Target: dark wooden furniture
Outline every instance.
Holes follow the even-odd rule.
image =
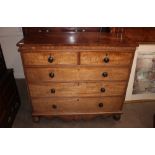
[[[153,116],[153,128],[155,128],[155,113]]]
[[[2,77],[4,72],[6,71],[6,66],[3,55],[2,50],[0,45],[0,77]]]
[[[24,34],[24,39],[18,43],[19,49],[22,59],[30,97],[32,105],[32,115],[35,121],[38,121],[40,116],[53,117],[60,117],[66,119],[92,118],[98,116],[113,115],[116,120],[119,120],[122,112],[123,105],[131,67],[135,50],[140,42],[155,41],[155,36],[150,36],[150,33],[154,35],[155,29],[135,28],[60,28],[23,28]]]
[[[25,37],[28,37],[26,36],[31,37],[33,35],[43,35],[41,34],[46,35],[54,32],[71,32],[69,33],[77,32],[75,33],[80,32],[106,32],[115,31],[115,28],[114,30],[107,27],[103,28],[105,27],[51,27],[53,28],[49,27],[34,27],[32,28],[23,28],[23,32]]]
[[[12,69],[7,69],[5,63],[2,52],[1,47],[0,49],[0,69],[1,67],[0,74],[0,127],[3,128],[7,127],[11,127],[15,118],[17,112],[20,105],[20,101],[16,85]]]

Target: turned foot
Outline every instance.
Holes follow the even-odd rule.
[[[38,123],[40,121],[40,117],[38,116],[33,116],[32,118],[33,122]]]
[[[113,119],[117,121],[119,121],[121,118],[121,114],[115,114],[114,116],[113,114]]]

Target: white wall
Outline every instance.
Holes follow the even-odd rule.
[[[21,28],[13,27],[8,27],[6,28],[0,27],[0,42],[4,56],[5,61],[8,68],[13,68],[14,70],[15,79],[16,78],[24,78],[24,74],[21,59],[20,54],[16,45],[18,41],[20,41],[23,37],[22,31]]]

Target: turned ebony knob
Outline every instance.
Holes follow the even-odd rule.
[[[103,107],[103,103],[99,103],[98,105],[101,109]]]
[[[54,103],[52,106],[53,109],[57,109],[57,107]]]
[[[52,88],[51,91],[51,93],[55,93],[55,89]]]
[[[51,56],[49,56],[48,61],[50,63],[52,63],[54,60],[55,59]]]
[[[101,88],[101,92],[105,92],[105,88]]]
[[[106,57],[102,60],[106,63],[108,63],[110,61],[108,57]]]
[[[103,72],[102,75],[103,77],[107,77],[108,75],[108,73],[107,72]]]
[[[49,77],[54,78],[54,73],[52,71],[50,74],[49,72]]]

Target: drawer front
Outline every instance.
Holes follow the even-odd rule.
[[[32,82],[36,82],[36,81],[40,82],[44,82],[49,81],[49,82],[54,81],[64,81],[79,80],[78,74],[78,70],[73,68],[28,68],[26,69],[27,77],[28,81]]]
[[[80,56],[81,65],[97,65],[114,66],[128,66],[130,65],[133,58],[133,53],[129,52],[81,52],[81,58]]]
[[[37,52],[29,53],[25,52],[27,53],[23,53],[24,64],[27,65],[47,65],[64,64],[77,64],[77,53],[75,52]]]
[[[33,84],[29,84],[30,92],[31,96],[34,97],[65,97],[82,96],[98,97],[103,96],[120,96],[124,95],[126,86],[126,82],[101,82],[85,83],[81,83],[75,82],[77,83],[49,83]]]
[[[121,106],[123,102],[123,98],[119,97],[106,97],[104,98],[51,98],[53,99],[49,98],[41,99],[42,98],[34,99],[33,98],[32,103],[33,111],[34,113],[51,114],[68,114],[93,113],[112,112],[116,112],[121,110]]]
[[[103,67],[82,67],[80,68],[77,67],[73,68],[27,68],[26,70],[28,81],[32,82],[36,82],[36,81],[40,82],[51,81],[72,81],[83,80],[87,81],[92,80],[104,80],[102,81],[111,80],[120,80],[118,81],[124,80],[128,80],[129,72],[129,68],[121,68],[107,67],[109,68]]]

